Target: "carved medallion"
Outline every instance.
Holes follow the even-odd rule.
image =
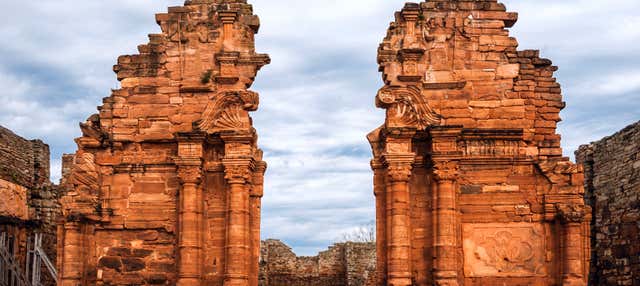
[[[463,225],[464,272],[466,277],[522,277],[545,276],[547,272],[545,258],[545,238],[542,224],[520,223],[510,223],[508,224],[467,224]]]

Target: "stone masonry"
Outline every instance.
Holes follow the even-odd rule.
[[[640,121],[613,135],[588,145],[582,145],[576,153],[577,162],[584,164],[585,170],[585,199],[591,206],[593,210],[592,229],[592,238],[591,285],[640,285]]]
[[[27,140],[0,126],[0,198],[0,232],[6,233],[11,236],[17,249],[16,255],[19,260],[24,262],[27,245],[27,238],[36,232],[43,234],[43,248],[51,260],[56,258],[56,220],[61,209],[57,202],[59,193],[57,187],[50,182],[50,159],[49,146],[39,140]]]
[[[377,211],[377,286],[479,285],[586,285],[588,271],[590,209],[584,204],[583,169],[562,156],[560,137],[555,131],[560,111],[565,107],[559,85],[553,75],[557,68],[535,50],[517,51],[518,41],[509,36],[508,28],[515,24],[518,17],[495,0],[435,0],[418,3],[408,3],[397,13],[379,50],[378,58],[384,86],[377,94],[376,105],[386,110],[386,122],[368,136],[373,150],[374,191]]]
[[[375,243],[357,243],[353,242],[339,243],[313,257],[299,257],[286,245],[278,240],[267,240],[262,242],[262,248],[260,260],[260,286],[375,286]]]
[[[77,139],[78,151],[64,158],[64,187],[67,193],[61,200],[64,217],[59,223],[58,265],[60,286],[102,285],[257,286],[260,239],[260,217],[263,177],[266,168],[249,112],[257,110],[259,102],[258,94],[249,90],[259,69],[270,62],[269,56],[255,52],[254,37],[260,26],[259,20],[246,0],[187,0],[183,6],[169,8],[168,13],[155,15],[163,33],[149,35],[149,43],[138,46],[139,54],[119,57],[114,69],[122,86],[105,98],[99,112],[80,125],[83,136]]]

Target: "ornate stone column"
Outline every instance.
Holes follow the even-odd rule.
[[[202,138],[198,141],[189,141],[179,143],[179,156],[175,161],[178,166],[178,177],[181,183],[181,188],[179,196],[179,253],[178,276],[177,285],[182,286],[190,286],[201,285],[202,267],[203,216],[204,202],[202,189],[200,185],[202,177]]]
[[[223,162],[225,169],[225,178],[229,186],[229,195],[226,253],[226,264],[224,286],[245,286],[249,285],[249,277],[247,261],[250,260],[251,255],[249,247],[251,239],[249,224],[250,215],[249,210],[249,188],[248,184],[251,180],[252,168],[252,159],[224,159]]]
[[[584,205],[557,204],[557,213],[561,223],[565,225],[564,229],[563,244],[563,286],[586,286],[586,281],[584,275],[583,248],[582,244],[584,240],[582,236],[582,225],[585,219],[586,214]]]
[[[378,158],[371,161],[371,166],[374,173],[374,193],[376,201],[376,251],[377,255],[376,264],[376,286],[386,286],[387,276],[387,210],[385,170],[383,165],[379,162]]]
[[[462,157],[462,152],[458,150],[458,140],[462,131],[462,126],[441,126],[430,129],[433,167],[435,183],[435,192],[433,204],[435,234],[434,239],[435,253],[433,278],[436,285],[459,286],[459,272],[460,268],[458,264],[459,245],[458,232],[459,223],[458,219],[457,194],[458,160]]]
[[[412,285],[411,262],[410,221],[409,206],[410,195],[409,188],[409,180],[411,176],[414,154],[400,155],[393,155],[385,155],[384,159],[387,166],[387,179],[388,181],[386,193],[387,198],[390,202],[390,217],[387,218],[390,225],[390,240],[388,243],[388,286],[407,286]]]
[[[434,167],[435,178],[437,182],[434,206],[435,218],[435,250],[436,256],[435,263],[434,280],[437,285],[458,285],[458,268],[457,264],[458,242],[456,229],[458,224],[457,219],[456,186],[456,180],[458,173],[458,166],[457,162],[448,162],[435,162]]]
[[[261,237],[260,226],[261,228],[261,200],[263,196],[264,176],[267,166],[266,162],[261,161],[256,163],[255,169],[253,173],[253,184],[250,195],[250,218],[251,240],[251,260],[249,261],[250,265],[249,269],[250,277],[249,286],[258,286],[259,278],[259,264]]]

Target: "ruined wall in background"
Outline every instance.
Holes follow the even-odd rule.
[[[50,173],[50,157],[49,146],[39,140],[27,140],[0,126],[0,231],[9,234],[15,241],[18,259],[24,261],[27,244],[27,237],[31,236],[36,232],[43,234],[43,247],[49,258],[55,260],[56,256],[56,220],[60,211],[58,200],[59,195],[58,188],[49,181]]]
[[[611,136],[590,144],[581,146],[576,153],[577,162],[584,164],[585,170],[585,199],[593,208],[592,232],[592,253],[591,274],[590,278],[592,285],[640,285],[640,238],[640,121]]]
[[[351,242],[335,244],[326,251],[322,252],[317,256],[309,257],[297,257],[290,247],[278,240],[267,240],[262,242],[260,265],[260,286],[365,286],[374,285],[375,279],[375,243],[357,243]]]

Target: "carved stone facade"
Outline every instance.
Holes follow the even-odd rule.
[[[602,140],[581,146],[576,153],[577,162],[584,164],[585,170],[585,199],[592,208],[592,247],[591,274],[590,279],[591,285],[640,285],[640,121]]]
[[[558,69],[547,59],[540,58],[538,50],[517,51],[517,39],[510,37],[508,29],[516,23],[517,16],[495,0],[469,1],[439,0],[408,4],[399,11],[379,49],[378,60],[384,83],[376,98],[376,106],[386,109],[386,123],[368,135],[373,151],[374,189],[377,213],[377,285],[401,286],[420,285],[586,285],[588,273],[589,237],[589,209],[583,202],[583,169],[563,157],[556,125],[560,120],[559,113],[564,106],[560,86],[552,75]]]
[[[169,8],[168,13],[155,15],[163,33],[149,35],[150,43],[138,46],[139,54],[120,57],[114,68],[122,87],[103,100],[98,112],[81,125],[83,136],[77,139],[78,151],[65,157],[63,184],[67,191],[62,200],[64,218],[59,223],[58,265],[60,286],[92,285],[202,285],[237,286],[258,285],[258,259],[260,252],[260,212],[264,172],[266,168],[249,112],[258,109],[258,94],[249,90],[259,69],[270,62],[268,55],[255,53],[254,36],[259,30],[259,20],[246,0],[187,0],[184,6]]]
[[[260,286],[375,286],[375,270],[376,262],[375,243],[360,243],[352,242],[338,243],[332,246],[328,250],[321,252],[316,256],[304,257],[299,257],[286,245],[278,240],[271,239],[262,242],[262,248],[260,260]]]

